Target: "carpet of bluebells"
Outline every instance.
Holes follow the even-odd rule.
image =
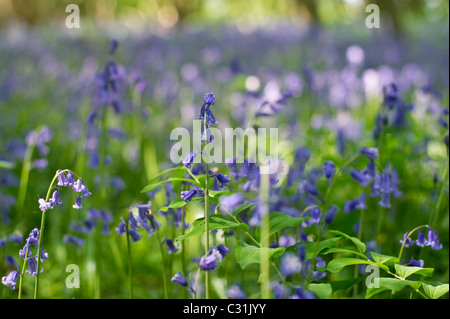
[[[279,298],[285,299],[388,298],[425,299],[448,298],[449,266],[448,164],[449,80],[448,26],[427,26],[404,36],[392,36],[380,30],[357,30],[350,28],[300,30],[292,25],[282,25],[245,34],[232,27],[203,29],[187,28],[156,35],[125,36],[95,32],[77,37],[63,30],[27,29],[15,26],[0,30],[0,261],[0,298]],[[170,138],[173,128],[184,128],[192,132],[193,120],[201,120],[202,147],[214,142],[211,128],[279,128],[277,172],[262,175],[257,161],[229,158],[220,163],[206,164],[202,149],[193,149],[174,163],[168,155],[176,141]]]

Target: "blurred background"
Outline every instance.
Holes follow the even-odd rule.
[[[430,23],[438,23],[448,19],[449,2],[444,0],[379,0],[375,1],[359,0],[231,0],[101,0],[90,1],[76,0],[53,0],[41,1],[19,0],[0,0],[0,24],[4,26],[12,21],[33,25],[46,24],[66,18],[65,7],[69,4],[78,4],[83,21],[94,20],[98,23],[114,20],[132,28],[137,24],[141,23],[145,24],[150,23],[158,24],[164,27],[175,27],[186,23],[203,24],[225,23],[241,26],[265,27],[278,20],[290,21],[300,25],[314,25],[351,24],[366,17],[364,7],[371,3],[377,4],[380,8],[383,28],[401,32],[407,30],[418,20],[424,20]]]

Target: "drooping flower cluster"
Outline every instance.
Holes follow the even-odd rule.
[[[128,228],[128,233],[131,238],[133,242],[139,241],[143,235],[137,232],[140,228],[144,228],[147,232],[149,237],[153,236],[158,229],[160,228],[160,224],[155,218],[151,211],[151,203],[150,201],[146,204],[139,204],[132,207],[138,208],[138,213],[136,217],[130,209],[127,220],[122,219],[118,226],[115,229],[116,233],[121,236],[126,233]]]
[[[419,230],[417,233],[418,233],[417,238],[415,241],[410,237],[408,237],[409,232],[405,233],[402,240],[400,240],[400,244],[404,245],[405,248],[415,245],[422,248],[426,246],[432,247],[430,248],[434,250],[439,250],[443,247],[439,240],[438,234],[436,230],[434,230],[427,226],[428,230],[429,228],[427,237],[426,239],[424,233]]]
[[[64,170],[64,171],[59,170],[57,171],[58,177],[57,175],[58,180],[57,187],[71,187],[74,192],[81,193],[76,199],[75,203],[72,207],[75,209],[82,209],[81,200],[92,195],[92,194],[83,183],[83,180],[79,177],[75,182],[73,173],[69,170]],[[51,197],[47,203],[44,198],[38,198],[39,209],[43,212],[62,204],[62,202],[60,199],[60,193],[57,188],[53,193]],[[67,176],[65,172],[67,171]]]
[[[202,99],[204,102],[201,108],[200,113],[198,117],[202,122],[201,127],[201,141],[209,143],[213,141],[215,137],[211,133],[210,127],[217,125],[218,122],[216,121],[214,116],[211,110],[211,106],[215,104],[215,97],[214,93],[207,93]],[[206,128],[205,125],[205,121],[206,123]]]
[[[280,271],[286,278],[290,278],[296,274],[300,273],[304,278],[308,278],[308,276],[313,280],[320,280],[326,276],[326,272],[314,268],[325,268],[326,264],[319,255],[316,258],[314,267],[311,264],[311,259],[306,259],[306,253],[305,246],[301,245],[298,248],[297,255],[291,253],[285,254],[281,260],[280,265]]]
[[[37,266],[37,261],[38,255],[37,251],[38,247],[40,234],[39,230],[35,227],[30,233],[23,248],[19,252],[19,256],[28,267],[25,273],[32,276],[36,276],[38,271]],[[11,271],[7,276],[2,278],[2,284],[9,287],[13,290],[15,290],[16,282],[20,275],[19,269]],[[40,259],[40,263],[41,263],[48,259],[48,253],[41,247]],[[33,248],[36,249],[35,254],[33,252]],[[43,268],[39,271],[42,272]]]

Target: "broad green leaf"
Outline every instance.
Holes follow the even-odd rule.
[[[395,262],[399,261],[397,257],[380,254],[370,251],[369,252],[375,262],[383,264],[385,264],[388,266],[393,266]]]
[[[365,276],[360,276],[362,277],[353,278],[346,280],[337,281],[333,282],[330,283],[332,287],[333,292],[347,289],[358,283],[366,278]]]
[[[449,284],[443,284],[438,286],[434,286],[424,283],[422,283],[422,285],[425,295],[431,299],[438,299],[444,295],[449,292]]]
[[[315,293],[318,298],[321,299],[330,299],[332,292],[332,287],[330,283],[311,283],[310,285],[309,283],[308,289]]]
[[[338,253],[356,254],[356,255],[368,260],[367,256],[361,253],[350,249],[345,248],[341,248],[334,247],[330,248],[326,248],[323,250],[322,250],[321,254]]]
[[[269,255],[272,260],[274,260],[278,258],[287,250],[283,247],[273,248],[262,248],[255,246],[247,244],[243,241],[239,241],[236,245],[235,251],[235,255],[236,261],[243,269],[252,264],[256,264],[260,263],[261,252],[267,250]]]
[[[213,190],[209,190],[209,195],[212,197],[217,197],[221,195],[230,195],[231,193],[232,192],[228,189],[226,190],[215,191]]]
[[[161,207],[160,210],[160,211],[167,212],[167,210],[171,208],[174,209],[182,208],[182,207],[186,206],[187,203],[182,199],[181,198],[177,198],[177,199],[172,200],[168,206]]]
[[[305,258],[308,259],[312,258],[320,254],[324,249],[334,247],[336,244],[340,239],[340,237],[333,237],[320,241],[319,243],[315,242],[305,242],[298,245],[304,245],[305,247],[306,254]]]
[[[256,205],[255,203],[246,203],[248,204],[243,204],[238,206],[232,213],[233,216],[235,216],[244,211]]]
[[[159,177],[168,173],[173,172],[173,174],[174,174],[179,171],[180,172],[186,172],[187,168],[183,166],[179,166],[177,167],[171,168],[164,170],[159,173],[149,181],[149,184],[153,184],[153,182],[157,180]]]
[[[221,215],[216,214],[209,216],[209,230],[222,229],[230,228],[241,227],[241,226],[245,228],[245,224],[234,221],[227,218]],[[205,221],[204,217],[195,220],[192,224],[192,228],[189,233],[182,236],[177,237],[176,241],[180,241],[188,237],[199,235],[205,232]]]
[[[187,168],[186,168],[183,166],[181,167],[185,169],[179,169],[173,170],[171,178],[183,178],[184,174],[185,175]],[[175,193],[179,193],[181,191],[180,189],[182,182],[183,181],[172,181],[172,189],[173,189]]]
[[[141,194],[142,193],[150,192],[154,190],[158,187],[169,182],[178,181],[183,181],[187,182],[200,186],[195,180],[186,178],[181,178],[173,177],[175,178],[170,178],[166,180],[150,184],[145,187],[141,190]]]
[[[412,266],[406,266],[398,264],[395,264],[394,266],[397,275],[402,278],[405,279],[411,275],[414,274],[419,274],[426,277],[431,277],[435,269],[431,268],[424,268]]]
[[[390,271],[388,267],[380,263],[373,262],[368,260],[364,260],[356,258],[337,258],[330,261],[327,266],[325,270],[335,273],[339,272],[341,269],[347,266],[360,264],[364,264],[375,265],[382,269],[386,271]]]
[[[411,288],[416,289],[421,286],[421,282],[412,281],[406,280],[401,280],[396,278],[392,278],[380,277],[378,283],[379,287],[369,288],[367,288],[365,298],[368,299],[372,297],[374,295],[387,290],[395,292],[398,292],[408,286],[413,287]]]
[[[272,212],[268,215],[270,215],[270,230],[268,235],[269,237],[279,231],[287,227],[296,227],[300,225],[305,219],[306,218],[300,218],[292,217],[284,213],[280,212]]]
[[[334,230],[328,230],[328,232],[329,232],[336,235],[341,236],[352,241],[358,249],[360,252],[364,254],[366,250],[366,245],[357,238],[355,237],[350,236],[340,231]]]

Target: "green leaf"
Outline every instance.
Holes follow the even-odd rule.
[[[366,278],[365,276],[360,276],[362,277],[352,278],[347,280],[343,280],[339,281],[331,282],[331,284],[333,292],[347,289],[358,283]]]
[[[186,167],[182,166],[178,166],[178,167],[171,168],[164,170],[159,173],[149,181],[149,184],[151,184],[161,176],[171,172],[173,172],[173,174],[176,174],[179,170],[180,172],[184,172],[187,170]]]
[[[217,197],[221,195],[230,195],[231,193],[231,192],[228,188],[227,190],[223,190],[217,191],[213,190],[209,190],[209,195],[212,197]]]
[[[171,208],[172,209],[176,209],[181,208],[187,205],[187,204],[184,200],[180,198],[175,198],[177,199],[172,200],[168,206],[163,206],[165,207],[160,208],[160,211],[167,212],[167,210]]]
[[[352,237],[340,231],[334,230],[328,230],[328,232],[329,232],[336,235],[341,236],[352,241],[361,253],[364,254],[366,250],[366,245],[357,238],[356,237]]]
[[[270,218],[270,230],[268,236],[269,237],[279,231],[287,227],[296,227],[300,225],[305,219],[306,218],[300,218],[292,217],[284,213],[280,212],[272,212],[269,214]]]
[[[434,286],[424,283],[422,283],[422,285],[425,295],[431,299],[438,299],[444,295],[449,292],[449,284],[444,284],[436,286]]]
[[[0,160],[0,170],[1,168],[6,169],[13,169],[15,165],[14,163],[8,161],[4,161]]]
[[[256,264],[260,263],[260,256],[262,252],[267,250],[269,255],[272,260],[274,260],[278,258],[287,250],[283,247],[273,248],[260,248],[256,246],[250,245],[242,241],[238,241],[236,245],[235,251],[235,255],[236,261],[243,269],[252,264]]]
[[[238,206],[232,213],[233,216],[235,216],[244,211],[256,205],[255,203],[249,203],[247,204],[243,204]]]
[[[222,229],[232,228],[239,227],[244,227],[245,229],[245,224],[234,221],[227,218],[221,215],[216,214],[209,216],[209,230]],[[205,221],[204,217],[196,219],[192,224],[192,230],[187,234],[177,237],[175,241],[180,241],[188,237],[199,235],[205,232]]]
[[[316,256],[321,253],[324,249],[334,247],[336,243],[340,240],[340,237],[333,237],[320,241],[317,245],[317,242],[306,242],[296,245],[296,246],[300,245],[304,245],[306,254],[305,253],[305,258],[308,259],[312,258]]]
[[[342,269],[347,266],[361,264],[366,264],[375,265],[382,269],[389,272],[389,268],[385,265],[367,260],[364,260],[356,258],[335,258],[337,259],[332,259],[328,264],[326,268],[326,270],[335,273],[339,272]]]
[[[356,255],[368,260],[367,256],[361,253],[350,249],[345,248],[341,248],[333,247],[331,248],[325,248],[321,253],[321,254],[338,253],[356,254]]]
[[[381,277],[378,282],[379,286],[378,288],[367,288],[365,298],[368,299],[372,297],[374,295],[387,290],[398,292],[405,288],[405,287],[410,286],[414,289],[418,288],[422,282],[418,282],[406,280],[402,280],[395,278],[391,278]]]
[[[394,265],[396,273],[396,274],[403,279],[405,279],[411,275],[414,274],[419,274],[426,277],[430,277],[433,275],[434,269],[432,268],[424,268],[412,266],[406,266],[398,264]]]
[[[166,183],[170,182],[179,181],[183,181],[187,182],[200,186],[196,181],[192,179],[184,178],[173,177],[166,180],[150,184],[144,187],[141,191],[141,193],[143,193],[150,192],[154,190],[158,187]]]
[[[321,299],[330,299],[332,292],[332,287],[330,283],[311,283],[310,285],[309,283],[308,289],[315,293],[318,298]]]
[[[385,264],[388,266],[393,266],[394,264],[394,263],[398,262],[398,258],[396,257],[387,255],[379,254],[378,253],[369,251],[370,254],[375,262],[383,264]]]

